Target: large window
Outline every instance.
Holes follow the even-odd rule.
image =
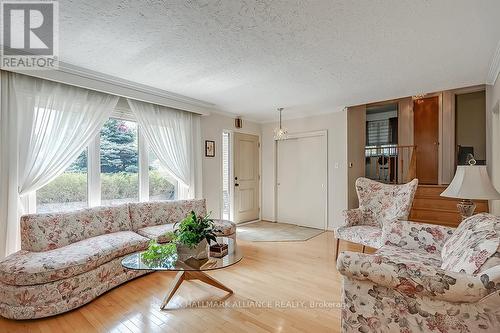
[[[133,121],[114,118],[110,118],[104,125],[98,138],[77,159],[64,173],[36,192],[36,212],[58,212],[79,209],[88,207],[90,202],[91,206],[102,205],[112,205],[129,202],[164,200],[173,200],[178,198],[178,183],[162,165],[156,156],[150,150],[147,145],[140,136],[140,129],[137,123]]]
[[[101,182],[101,199],[103,205],[109,205],[135,201],[139,201],[138,148],[138,141],[137,124],[134,122],[115,119],[110,119],[104,125],[101,131],[100,142]]]
[[[37,191],[36,198],[36,209],[38,213],[43,213],[64,211],[84,208],[88,205],[87,182],[87,149],[81,153],[81,154],[70,166],[66,171],[51,182]]]

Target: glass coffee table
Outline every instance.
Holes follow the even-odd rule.
[[[158,261],[150,261],[142,259],[142,252],[138,252],[127,256],[122,259],[122,266],[128,269],[139,270],[166,271],[178,271],[176,277],[171,285],[169,290],[162,303],[160,308],[164,309],[184,280],[198,280],[232,294],[232,290],[205,273],[207,271],[222,269],[238,263],[242,258],[242,254],[238,247],[233,239],[225,237],[216,237],[219,244],[228,244],[228,252],[224,257],[216,258],[209,255],[207,259],[198,260],[193,258],[189,258],[181,261],[176,253]]]

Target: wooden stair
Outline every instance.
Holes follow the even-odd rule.
[[[419,185],[414,199],[409,219],[412,221],[456,227],[460,223],[461,219],[456,206],[459,200],[450,198],[441,197],[440,194],[446,189],[447,185]],[[489,212],[488,202],[483,200],[474,201],[476,204],[476,208],[475,213],[485,212]]]

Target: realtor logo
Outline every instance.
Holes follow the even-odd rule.
[[[1,69],[17,69],[22,70],[37,69],[54,69],[57,67],[58,39],[58,3],[54,1],[1,1],[1,7],[2,31],[1,35],[2,39]]]

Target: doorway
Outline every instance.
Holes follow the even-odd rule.
[[[474,92],[455,95],[455,133],[456,155],[456,165],[467,165],[470,156],[473,156],[478,165],[486,165],[486,95],[484,90]]]
[[[439,154],[439,96],[417,99],[413,102],[414,120],[414,143],[416,146],[416,174],[420,184],[424,184],[433,185],[438,184]]]
[[[290,135],[287,140],[277,142],[277,218],[278,222],[326,230],[327,220],[327,134],[325,130],[320,132],[306,133],[298,135]]]
[[[389,104],[381,104],[366,106],[366,117],[365,136],[366,140],[365,147],[365,177],[381,182],[390,183],[394,183],[398,182],[399,152],[397,148],[398,144],[398,103],[391,103]]]

